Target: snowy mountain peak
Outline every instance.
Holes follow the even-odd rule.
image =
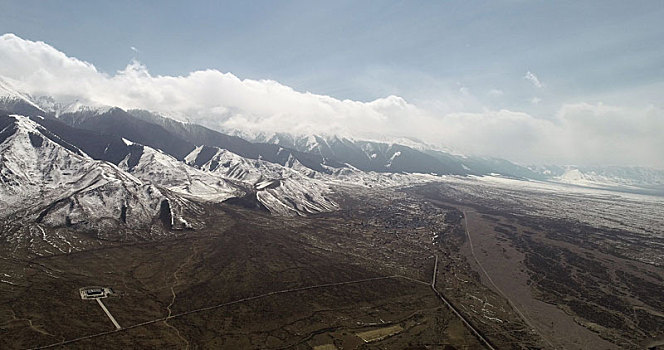
[[[35,99],[35,103],[39,105],[43,110],[53,114],[57,118],[64,114],[81,113],[91,113],[97,115],[103,114],[113,109],[113,107],[88,101],[82,101],[78,99],[75,99],[68,102],[58,102],[48,96],[41,96],[36,98]]]
[[[28,117],[16,114],[12,114],[8,117],[15,119],[14,123],[20,131],[25,132],[39,132],[40,127],[37,123],[33,121]]]
[[[20,102],[24,103],[38,110],[44,111],[31,99],[30,95],[20,92],[14,88],[10,84],[0,77],[0,106],[15,105]]]

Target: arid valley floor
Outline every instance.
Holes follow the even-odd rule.
[[[127,235],[107,235],[97,245],[82,250],[39,256],[19,251],[1,253],[0,269],[4,274],[0,288],[0,349],[44,348],[283,349],[539,349],[638,349],[664,334],[664,272],[661,197],[621,195],[608,192],[514,185],[508,180],[495,182],[473,179],[452,179],[393,190],[338,186],[335,196],[342,208],[338,211],[306,217],[281,217],[231,204],[197,204],[190,207],[201,223],[193,230],[173,231],[167,236],[126,239]],[[116,293],[103,301],[122,328],[117,330],[94,300],[80,300],[79,288],[90,285],[110,286]],[[16,228],[5,225],[3,235]],[[76,237],[85,241],[85,232]]]

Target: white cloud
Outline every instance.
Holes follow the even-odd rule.
[[[664,110],[655,107],[633,108],[584,103],[563,105],[557,114],[545,120],[526,113],[507,110],[478,109],[477,113],[452,112],[436,113],[414,105],[397,96],[390,96],[369,102],[336,99],[329,96],[298,92],[273,80],[243,80],[232,74],[212,70],[196,71],[184,76],[154,76],[139,62],[133,61],[124,69],[113,74],[100,73],[92,64],[69,57],[45,43],[25,40],[10,34],[0,36],[0,76],[16,87],[33,95],[49,95],[61,101],[78,99],[96,104],[153,110],[180,119],[200,123],[216,129],[232,128],[262,131],[283,131],[301,133],[337,133],[361,138],[379,135],[417,137],[428,143],[444,145],[464,153],[498,156],[526,163],[588,163],[640,165],[664,167],[664,160],[660,153],[664,146],[660,135],[664,130]],[[466,90],[457,94],[459,99],[475,98]],[[540,83],[534,75],[528,71],[529,81]],[[453,106],[455,101],[447,101],[448,105]]]
[[[497,111],[486,111],[479,113],[456,113],[445,115],[442,119],[439,131],[442,138],[462,153],[490,155],[530,163],[535,154],[541,154],[548,146],[541,142],[544,138],[550,139],[548,135],[554,128],[553,123],[535,118],[526,113],[503,110]]]
[[[561,149],[561,155],[580,164],[605,164],[618,165],[622,164],[643,165],[654,167],[664,168],[664,139],[661,135],[664,131],[664,109],[655,106],[633,107],[610,106],[600,103],[595,104],[581,103],[563,105],[557,115],[560,129],[564,131],[565,147]]]
[[[496,97],[504,95],[504,94],[503,90],[497,89],[491,89],[490,91],[489,89],[488,95]]]
[[[534,97],[531,99],[531,103],[535,105],[539,104],[542,100],[542,99],[538,97]]]
[[[543,85],[537,76],[533,73],[529,71],[524,75],[524,77],[523,78],[531,82],[534,86],[538,88],[542,88],[544,86]]]
[[[506,110],[469,113],[448,114],[441,119],[441,137],[462,152],[493,155],[529,164],[545,163],[591,165],[615,165],[646,166],[664,169],[664,140],[661,136],[664,131],[664,109],[652,106],[635,108],[631,107],[610,106],[602,104],[575,103],[563,105],[551,120],[537,119],[530,114]]]

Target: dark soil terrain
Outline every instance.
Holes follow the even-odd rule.
[[[345,196],[349,210],[306,218],[283,218],[226,204],[205,206],[198,219],[206,224],[204,228],[180,233],[170,238],[127,242],[108,242],[96,248],[64,254],[5,258],[2,268],[13,274],[23,271],[22,284],[4,285],[0,300],[0,348],[14,349],[50,346],[72,348],[222,348],[233,349],[330,348],[428,348],[451,349],[482,348],[481,344],[435,295],[430,287],[435,253],[451,262],[454,247],[464,238],[449,233],[433,244],[431,232],[437,229],[453,231],[452,226],[459,223],[439,208],[422,217],[420,204],[416,207],[402,196],[387,194],[366,206],[365,198]],[[78,289],[90,285],[102,285],[112,287],[117,294],[103,301],[123,329],[118,332],[95,301],[79,299]],[[537,337],[499,332],[500,327],[483,327],[496,344],[537,343]],[[398,333],[366,342],[356,334],[374,330],[378,333],[391,326],[398,326]],[[473,283],[473,290],[480,294],[487,290],[478,283]],[[512,315],[517,329],[520,320]],[[440,291],[448,286],[438,283]]]
[[[469,232],[475,242],[475,252],[478,262],[493,280],[483,283],[498,289],[516,304],[533,325],[549,342],[564,348],[617,348],[640,349],[651,340],[664,335],[664,300],[661,293],[664,288],[664,269],[656,263],[643,263],[637,253],[649,251],[651,242],[658,242],[661,238],[640,235],[634,231],[603,227],[579,221],[525,214],[523,209],[516,209],[495,197],[485,196],[483,202],[471,201],[466,196],[437,185],[427,185],[412,190],[434,202],[453,203],[461,208],[466,208]],[[470,257],[471,253],[468,249],[465,254]],[[622,245],[615,242],[629,242]]]
[[[3,247],[2,272],[14,277],[10,283],[0,283],[0,348],[13,349],[46,347],[64,348],[267,349],[474,349],[487,347],[471,331],[471,326],[498,349],[573,348],[639,348],[639,343],[662,335],[662,301],[659,297],[664,277],[661,267],[634,260],[606,248],[601,237],[617,232],[562,220],[514,214],[514,209],[463,199],[432,184],[395,191],[338,187],[335,197],[342,210],[308,217],[281,217],[233,203],[198,205],[195,230],[175,231],[170,235],[132,234],[110,235],[118,238],[61,254],[28,255]],[[123,329],[117,331],[96,302],[79,298],[78,288],[94,285],[110,286],[117,293],[103,301]],[[436,295],[431,287],[436,257],[438,261],[435,287],[471,325],[465,325]],[[141,237],[124,241],[121,237]]]

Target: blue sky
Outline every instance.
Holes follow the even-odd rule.
[[[587,122],[594,132],[612,125],[617,128],[601,136],[603,143],[616,138],[616,133],[632,122],[631,115],[641,113],[640,132],[661,126],[664,102],[664,1],[545,1],[531,0],[461,1],[247,1],[230,2],[208,1],[59,1],[3,0],[0,4],[0,33],[13,33],[23,40],[44,42],[68,56],[90,63],[112,78],[135,60],[152,76],[186,76],[192,72],[210,69],[231,73],[239,79],[270,79],[300,92],[307,92],[336,99],[368,102],[394,95],[425,111],[434,119],[461,113],[484,114],[489,122],[509,111],[511,125],[525,113],[529,121],[551,121],[557,128],[566,123]],[[639,144],[625,154],[623,163],[628,162],[632,154],[661,144]],[[661,157],[652,161],[639,160],[637,164],[664,163]],[[486,149],[472,149],[479,153],[494,149],[496,145],[487,144]],[[216,121],[193,119],[211,126]],[[552,160],[576,159],[550,155]],[[508,131],[505,137],[514,138],[515,131]],[[584,116],[571,118],[571,110]],[[591,147],[588,152],[601,148],[602,144]],[[460,150],[473,148],[462,144]],[[493,127],[508,128],[505,123]]]
[[[661,81],[664,77],[664,24],[664,2],[660,1],[389,1],[245,1],[237,2],[199,1],[190,3],[179,1],[4,1],[1,8],[0,32],[12,32],[25,39],[45,41],[69,55],[94,63],[98,69],[111,73],[123,68],[134,56],[146,65],[152,74],[182,75],[194,70],[212,68],[244,78],[276,80],[297,90],[365,101],[394,94],[411,101],[436,99],[436,94],[446,94],[464,87],[487,104],[496,107],[528,106],[534,96],[540,98],[545,105],[567,99],[592,98],[624,89],[630,90]],[[545,91],[534,91],[523,77],[528,70],[534,73],[546,86]],[[486,95],[490,90],[502,90],[502,96]]]

